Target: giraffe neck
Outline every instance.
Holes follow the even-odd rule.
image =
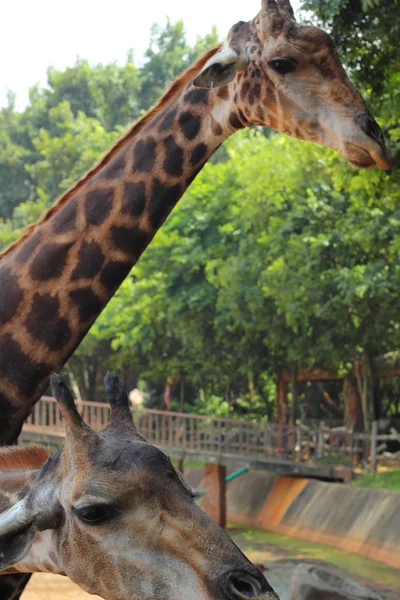
[[[0,342],[0,425],[0,441],[10,444],[18,435],[23,421],[47,386],[49,373],[60,369],[75,349],[151,240],[181,196],[214,151],[234,129],[228,118],[229,114],[218,109],[218,91],[199,89],[189,84],[166,104],[142,130],[124,143],[100,169],[96,169],[69,197],[36,226],[22,244],[18,244],[0,260]]]

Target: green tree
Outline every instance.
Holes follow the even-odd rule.
[[[215,27],[203,38],[198,38],[193,48],[187,42],[182,19],[173,24],[168,18],[165,27],[156,24],[152,26],[149,45],[145,53],[145,61],[140,70],[140,76],[141,86],[139,94],[140,107],[145,110],[155,103],[165,90],[169,83],[187,68],[202,52],[218,44],[217,32]]]

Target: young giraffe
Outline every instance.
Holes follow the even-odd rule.
[[[125,387],[113,373],[106,375],[105,386],[111,409],[111,421],[102,432],[94,432],[81,419],[71,394],[59,375],[52,375],[52,388],[61,410],[66,429],[65,450],[52,453],[45,448],[9,449],[0,453],[0,510],[6,510],[0,516],[0,568],[9,573],[49,572],[66,575],[88,592],[110,600],[242,600],[252,598],[263,600],[279,600],[261,573],[246,558],[221,528],[205,515],[192,499],[191,490],[174,468],[166,455],[146,442],[134,426]]]
[[[370,115],[362,98],[345,74],[331,38],[320,28],[296,24],[288,0],[263,0],[262,9],[251,22],[238,22],[231,30],[225,43],[209,52],[175,81],[160,102],[119,141],[94,168],[69,191],[16,243],[3,253],[0,263],[0,437],[4,444],[14,441],[33,405],[47,387],[49,374],[61,368],[138,259],[184,191],[218,146],[236,130],[254,124],[267,126],[294,136],[336,148],[354,165],[364,168],[376,164],[383,168],[391,166],[381,131]]]

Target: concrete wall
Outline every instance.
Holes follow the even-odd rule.
[[[262,471],[250,471],[228,483],[227,504],[228,520],[271,531],[326,544],[369,557],[400,569],[400,493],[371,488],[353,487],[349,485],[328,483],[308,479],[279,476]],[[196,489],[203,488],[199,470],[189,469],[186,475]]]

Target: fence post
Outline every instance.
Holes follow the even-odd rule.
[[[301,423],[297,430],[298,432],[298,436],[299,454],[299,461],[302,462],[303,460],[303,434],[302,425]]]
[[[325,424],[322,420],[319,425],[319,441],[318,439],[319,445],[318,458],[322,459],[324,456],[324,448],[325,444],[324,435],[324,428]]]
[[[370,462],[370,471],[373,473],[377,472],[376,471],[377,455],[377,437],[378,427],[378,423],[376,420],[372,422],[371,435],[371,439]]]
[[[264,421],[264,433],[263,438],[264,454],[265,456],[269,456],[269,436],[268,425],[268,421],[266,418]]]
[[[216,523],[222,527],[225,527],[226,521],[226,467],[218,464],[206,464],[204,481],[206,494],[204,510]]]
[[[353,427],[352,427],[349,434],[349,450],[350,464],[352,472],[353,474],[354,466],[355,466],[354,461],[354,431]]]

